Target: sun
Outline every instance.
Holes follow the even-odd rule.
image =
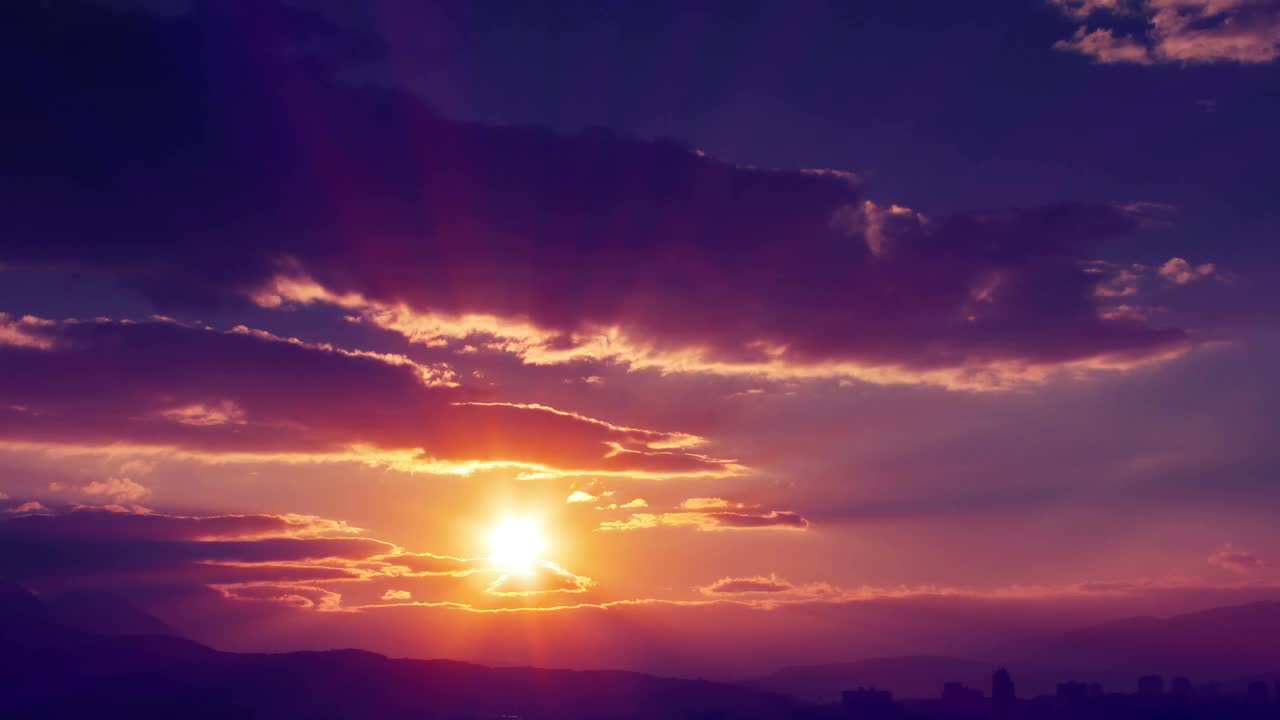
[[[503,519],[491,532],[489,537],[490,549],[490,558],[500,569],[516,572],[530,572],[547,546],[537,521],[532,518],[510,516]]]

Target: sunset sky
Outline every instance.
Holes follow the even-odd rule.
[[[716,675],[889,653],[965,651],[1089,622],[1279,598],[1280,348],[1280,5],[1270,0],[1035,0],[824,2],[480,3],[80,0],[8,3],[0,12],[5,138],[0,177],[0,574],[41,591],[111,589],[198,640],[236,651],[357,646],[398,655]]]

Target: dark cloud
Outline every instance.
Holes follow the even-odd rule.
[[[157,586],[214,588],[226,598],[273,602],[329,610],[344,609],[343,595],[378,597],[389,589],[412,588],[413,596],[436,597],[464,606],[488,593],[490,605],[496,596],[524,596],[562,592],[583,593],[594,583],[554,563],[541,561],[526,572],[504,571],[485,558],[457,558],[407,550],[369,536],[341,522],[308,516],[274,515],[177,516],[154,512],[123,512],[97,508],[45,508],[40,515],[15,515],[0,521],[0,577],[56,588],[77,587],[147,588]]]
[[[284,341],[245,331],[226,333],[160,321],[141,323],[96,322],[40,324],[27,329],[23,336],[46,340],[45,347],[0,342],[0,375],[22,382],[0,382],[0,439],[97,447],[116,444],[177,449],[226,457],[239,453],[288,456],[298,460],[351,459],[442,472],[461,472],[492,462],[540,472],[579,471],[669,475],[735,472],[736,466],[701,455],[657,449],[699,443],[699,437],[625,427],[541,406],[474,402],[475,392],[433,384],[421,367],[402,357],[354,353]]]
[[[801,529],[807,528],[810,524],[804,517],[797,513],[784,511],[770,511],[763,514],[756,514],[740,512],[725,512],[707,513],[707,517],[714,521],[716,525],[723,527],[742,528],[783,527]]]
[[[4,41],[20,61],[6,64],[10,135],[22,139],[5,158],[0,231],[8,237],[0,261],[16,267],[69,268],[110,275],[167,306],[317,300],[340,303],[370,320],[423,340],[485,335],[533,363],[592,356],[671,369],[837,375],[985,387],[1067,365],[1122,366],[1179,352],[1188,346],[1184,332],[1099,314],[1093,288],[1109,279],[1082,270],[1113,239],[1137,231],[1139,222],[1124,208],[1073,205],[927,219],[911,210],[870,203],[839,173],[785,172],[736,167],[675,144],[630,141],[600,130],[564,138],[536,129],[457,124],[394,90],[351,89],[278,48],[294,18],[222,12],[213,4],[183,18],[158,21],[112,16],[82,23],[85,10],[20,3],[6,10]],[[301,297],[262,290],[283,273],[310,289]]]
[[[361,561],[396,550],[394,545],[366,537],[291,537],[302,523],[295,518],[267,516],[232,516],[201,518],[116,512],[100,509],[80,509],[62,513],[17,516],[0,523],[0,547],[4,548],[0,574],[21,579],[92,577],[113,582],[161,578],[170,581],[186,580],[199,583],[248,582],[266,577],[279,581],[321,576],[332,578],[351,577],[340,561]],[[315,529],[326,528],[330,533],[336,525],[318,520]],[[325,561],[339,561],[334,568],[325,568]]]
[[[268,514],[183,516],[152,513],[128,513],[89,508],[82,508],[63,513],[31,516],[12,520],[3,526],[6,537],[38,540],[47,538],[72,540],[88,543],[111,540],[134,542],[177,541],[246,541],[269,537],[288,538],[351,534],[358,530],[342,522],[304,515],[274,515]]]

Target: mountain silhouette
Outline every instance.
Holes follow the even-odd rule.
[[[1112,621],[1079,629],[1041,640],[1026,655],[1027,659],[1053,657],[1058,664],[1132,674],[1151,672],[1194,674],[1222,679],[1275,671],[1280,665],[1280,602],[1260,602],[1249,604],[1216,608],[1164,618],[1136,617]]]
[[[890,690],[898,697],[919,698],[936,696],[944,682],[961,681],[971,686],[982,687],[989,683],[994,664],[988,662],[942,656],[904,656],[871,658],[854,662],[786,667],[752,682],[753,686],[787,694],[812,702],[836,702],[844,690],[861,686]]]
[[[165,623],[119,596],[109,592],[82,590],[48,595],[40,598],[48,610],[51,618],[55,623],[71,628],[107,635],[143,635],[176,636],[180,634]]]
[[[845,689],[861,686],[884,688],[903,698],[935,698],[944,682],[960,681],[971,687],[989,689],[993,669],[1005,665],[1013,672],[1021,697],[1054,694],[1058,683],[1067,680],[1100,684],[1109,690],[1131,692],[1140,676],[1153,673],[1192,676],[1199,682],[1215,681],[1240,690],[1246,678],[1280,678],[1280,603],[1265,602],[1211,609],[1164,618],[1148,617],[1124,618],[1021,642],[1021,650],[1001,654],[995,661],[941,656],[894,656],[870,658],[842,663],[786,667],[747,684],[752,687],[783,693],[809,702],[834,702]]]
[[[47,607],[31,593],[17,584],[0,581],[0,626],[9,629],[27,626],[44,626],[50,622],[50,614]]]
[[[393,659],[360,650],[258,654],[220,652],[179,637],[159,635],[104,635],[62,625],[39,599],[17,586],[0,585],[0,692],[8,717],[38,720],[60,718],[146,718],[316,720],[369,717],[390,720],[405,718],[469,719],[506,718],[573,720],[579,718],[742,718],[762,720],[791,717],[792,702],[783,695],[712,682],[665,678],[627,672],[488,667],[453,661]]]
[[[992,672],[998,667],[1008,667],[1013,673],[1020,695],[1024,697],[1053,694],[1058,683],[1066,679],[1101,683],[1107,687],[1127,690],[1136,682],[1137,674],[1115,673],[1089,668],[1050,665],[1045,657],[1035,662],[1010,663],[941,656],[902,656],[872,658],[844,663],[786,667],[751,682],[749,686],[786,694],[807,702],[828,703],[836,701],[844,690],[857,687],[873,687],[893,692],[896,697],[911,699],[937,698],[944,683],[959,682],[969,687],[990,690]]]

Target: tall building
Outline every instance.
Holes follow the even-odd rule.
[[[1017,708],[1017,702],[1014,682],[1006,668],[1000,667],[993,673],[991,695],[993,711],[997,714],[1007,714]]]
[[[1181,676],[1173,678],[1171,685],[1171,695],[1176,698],[1181,699],[1188,699],[1192,694],[1192,686],[1190,680],[1186,677]]]
[[[1065,682],[1057,684],[1056,697],[1057,705],[1071,713],[1075,713],[1085,706],[1089,694],[1090,686],[1082,682]]]
[[[967,687],[963,682],[944,682],[942,697],[943,701],[952,701],[966,703],[975,700],[980,700],[984,697],[980,689]]]
[[[1266,703],[1270,698],[1270,688],[1267,682],[1263,681],[1257,681],[1249,683],[1247,691],[1247,696],[1250,703]]]
[[[1159,675],[1149,675],[1139,678],[1138,685],[1138,692],[1141,697],[1159,697],[1163,695],[1164,691],[1164,684],[1163,677]]]

